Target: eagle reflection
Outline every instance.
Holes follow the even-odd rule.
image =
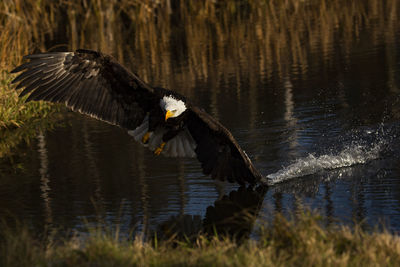
[[[186,214],[178,216],[172,216],[166,221],[159,225],[155,233],[158,239],[167,240],[193,240],[201,234],[210,237],[217,235],[221,237],[228,237],[239,241],[248,238],[251,232],[254,223],[261,208],[264,197],[267,191],[267,186],[250,187],[242,186],[237,189],[230,192],[229,195],[225,195],[220,199],[215,201],[213,205],[207,207],[204,219],[199,215],[190,215]]]

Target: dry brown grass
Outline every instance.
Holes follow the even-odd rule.
[[[68,238],[61,241],[50,238],[41,240],[33,237],[26,227],[20,226],[12,229],[3,226],[0,237],[0,265],[5,266],[398,266],[400,262],[400,241],[399,237],[386,232],[377,232],[369,233],[356,226],[353,230],[346,227],[337,227],[327,228],[321,227],[319,215],[305,213],[298,216],[296,220],[290,221],[278,215],[273,223],[264,227],[258,240],[252,240],[239,244],[226,238],[199,236],[195,241],[177,242],[147,242],[137,238],[120,240],[122,239],[98,230],[92,231],[88,239]]]
[[[307,1],[292,0],[282,1],[277,0],[267,1],[178,1],[155,1],[133,0],[116,1],[96,0],[55,1],[45,0],[38,1],[6,0],[0,4],[0,21],[1,33],[7,37],[1,39],[18,45],[1,46],[0,62],[5,62],[4,57],[8,58],[6,68],[10,68],[9,52],[18,53],[14,58],[21,59],[20,55],[38,49],[45,50],[57,48],[48,46],[58,40],[56,44],[64,49],[89,48],[113,54],[120,60],[134,66],[146,80],[166,85],[193,84],[197,80],[206,80],[210,77],[217,79],[228,79],[228,73],[238,71],[238,89],[243,81],[240,74],[246,73],[250,75],[250,84],[259,75],[266,75],[270,80],[275,74],[284,77],[290,72],[296,72],[306,76],[311,64],[318,62],[314,58],[321,58],[320,64],[330,64],[333,45],[340,43],[343,54],[349,53],[358,40],[363,29],[368,28],[372,42],[376,45],[396,36],[400,6],[396,0],[380,1],[313,0]],[[175,72],[171,62],[171,54],[174,49],[181,50],[189,68],[184,77],[174,77]],[[177,28],[184,33],[176,41]],[[192,88],[185,86],[186,93],[191,94]],[[258,58],[257,62],[253,62],[248,59]]]

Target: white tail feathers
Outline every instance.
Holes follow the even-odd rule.
[[[169,141],[167,143],[162,153],[166,156],[175,157],[196,157],[195,149],[196,147],[196,142],[195,142],[187,129],[182,130],[179,134]]]
[[[174,157],[192,157],[192,158],[196,156],[195,149],[197,145],[196,143],[190,134],[187,128],[186,128],[180,132],[173,138],[167,142],[161,154],[165,156]],[[144,122],[135,129],[128,132],[128,134],[134,137],[136,141],[147,147],[152,151],[153,151],[159,147],[163,141],[162,140],[163,135],[168,131],[162,127],[157,128],[154,132],[150,132],[148,143],[144,144],[142,141],[143,136],[148,132],[149,124],[148,114],[143,121]]]

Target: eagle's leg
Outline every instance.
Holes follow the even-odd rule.
[[[176,128],[178,129],[171,129],[164,134],[162,138],[162,142],[163,141],[160,145],[154,152],[155,155],[160,155],[160,154],[163,150],[167,142],[176,136],[181,130],[181,128]]]
[[[166,144],[166,142],[162,142],[160,145],[154,152],[155,155],[160,155],[160,154],[163,150],[163,149]]]
[[[142,138],[142,142],[143,144],[147,144],[150,138],[152,132],[149,131],[145,133]]]

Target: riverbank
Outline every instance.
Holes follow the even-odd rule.
[[[118,231],[106,231],[99,229],[91,230],[90,235],[84,238],[76,236],[63,239],[48,237],[35,238],[25,226],[13,226],[13,230],[3,226],[1,233],[0,266],[7,266],[396,266],[400,264],[400,240],[398,236],[385,232],[365,232],[359,225],[353,228],[334,226],[324,227],[320,216],[309,213],[305,213],[292,220],[288,220],[281,216],[277,216],[271,224],[261,228],[258,239],[247,241],[240,244],[230,239],[219,236],[209,237],[201,235],[193,241],[171,239],[167,241],[162,241],[155,238],[149,241],[143,241],[139,238],[124,238],[118,237]]]
[[[13,77],[6,71],[2,71],[0,74],[0,158],[6,155],[10,155],[12,150],[23,141],[28,142],[33,137],[42,129],[49,129],[54,124],[54,120],[58,110],[57,106],[43,102],[35,102],[25,103],[25,99],[20,99],[17,92],[11,87],[13,87],[10,83]]]

